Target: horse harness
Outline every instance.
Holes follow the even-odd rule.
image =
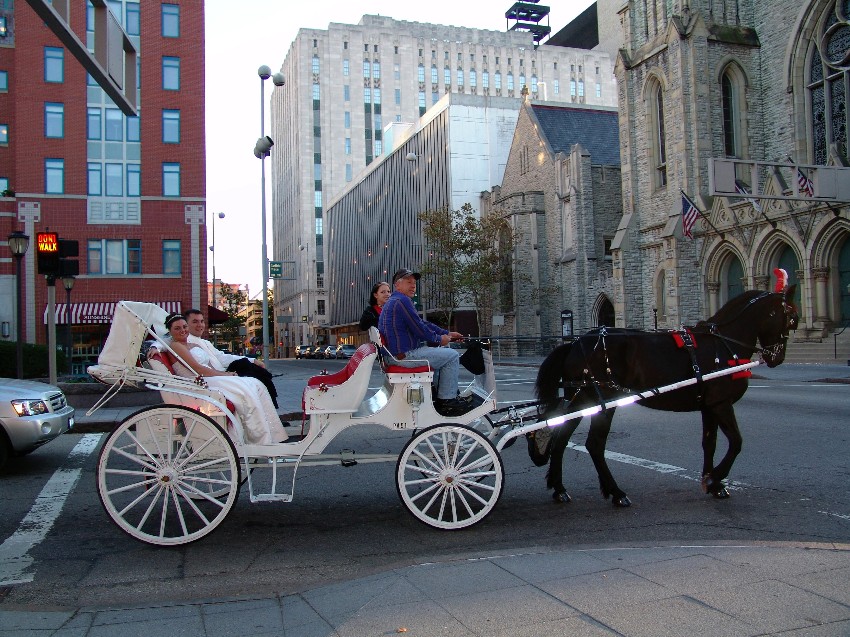
[[[575,394],[567,402],[568,406],[578,396],[582,389],[593,386],[598,403],[604,411],[606,402],[601,390],[604,387],[627,393],[632,390],[620,385],[615,378],[611,368],[606,341],[609,335],[607,327],[603,326],[597,332],[595,342],[589,354],[585,348],[586,335],[575,338],[573,342],[579,346],[586,364],[583,370],[583,379],[579,382],[564,382],[564,388],[571,387],[576,389]],[[749,349],[752,345],[720,333],[719,328],[739,318],[742,313],[755,303],[770,296],[771,292],[764,292],[750,300],[736,315],[720,324],[714,323],[702,323],[699,327],[708,327],[707,331],[695,332],[716,337],[726,348],[729,356],[728,363],[733,366],[750,362],[745,359],[741,359],[729,344],[736,344]],[[697,359],[696,351],[697,346],[694,329],[682,325],[679,330],[671,330],[669,333],[679,347],[685,349],[689,355],[693,372],[696,379],[697,399],[700,406],[703,401],[703,374]],[[785,327],[782,338],[775,344],[767,347],[755,347],[754,351],[770,358],[777,356],[786,345],[789,330],[796,328],[796,320],[792,317],[789,305],[783,297],[782,308],[785,318]],[[588,362],[590,355],[600,347],[603,351],[607,380],[601,381],[596,378]],[[733,379],[751,377],[751,372],[748,370],[731,375]],[[714,362],[719,368],[720,356],[715,353]]]

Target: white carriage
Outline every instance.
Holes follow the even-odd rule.
[[[110,332],[96,366],[89,367],[88,373],[111,386],[90,413],[97,410],[125,385],[130,384],[160,391],[165,403],[140,410],[116,426],[103,443],[97,466],[97,490],[108,515],[121,529],[137,539],[156,545],[186,544],[207,535],[221,523],[233,507],[243,483],[247,483],[251,501],[292,501],[298,466],[396,461],[396,484],[402,503],[418,519],[434,528],[457,529],[477,523],[489,514],[500,497],[504,476],[501,458],[492,440],[495,430],[487,416],[496,406],[492,365],[466,389],[476,406],[461,416],[447,418],[434,409],[431,393],[433,374],[426,361],[414,368],[391,366],[379,355],[380,337],[374,329],[371,342],[360,347],[341,372],[309,378],[302,399],[307,424],[301,435],[292,435],[288,441],[271,445],[246,444],[240,417],[223,394],[205,386],[204,380],[175,376],[169,368],[169,356],[179,360],[163,338],[165,311],[153,304],[122,301],[117,306]],[[377,424],[410,435],[399,456],[323,454],[330,442],[346,428],[363,423]],[[369,381],[376,359],[382,365],[385,381],[377,390],[369,391]],[[153,339],[163,356],[139,357],[144,341]],[[259,481],[257,470],[272,472]]]

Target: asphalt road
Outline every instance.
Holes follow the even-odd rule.
[[[95,489],[96,439],[68,434],[23,459],[16,460],[0,480],[0,583],[0,599],[4,604],[48,606],[100,606],[294,592],[399,566],[460,556],[487,556],[542,546],[596,547],[610,545],[776,541],[850,542],[850,431],[850,384],[817,382],[810,369],[804,374],[769,372],[766,379],[755,378],[736,410],[745,446],[732,471],[732,499],[721,501],[705,496],[699,488],[701,426],[698,414],[670,414],[633,406],[618,410],[607,449],[622,455],[609,464],[634,506],[617,510],[601,498],[590,458],[578,447],[566,452],[566,485],[574,500],[569,505],[554,504],[544,486],[545,469],[532,466],[522,440],[503,452],[506,477],[502,498],[490,516],[476,527],[456,532],[437,531],[418,522],[400,505],[393,477],[394,464],[316,467],[300,470],[293,503],[251,504],[244,489],[228,519],[214,533],[192,545],[168,549],[145,546],[122,533],[104,514]],[[333,443],[332,449],[351,448],[360,453],[398,453],[409,434],[364,425],[347,431]],[[499,401],[530,401],[535,368],[498,366]],[[313,361],[281,362],[279,386],[291,394],[316,369],[339,367],[342,363]],[[31,518],[33,509],[50,510],[51,495],[44,488],[58,477],[68,494],[61,512],[47,529],[46,518]],[[39,539],[21,558],[9,560],[9,537]],[[584,441],[587,424],[582,424],[572,440],[579,447]],[[9,584],[9,572],[24,573],[20,583]]]

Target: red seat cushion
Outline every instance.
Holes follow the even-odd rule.
[[[373,344],[369,343],[360,346],[343,369],[333,374],[327,374],[311,377],[307,382],[307,387],[314,387],[324,385],[329,387],[342,384],[352,376],[361,362],[369,355],[375,352],[376,348]]]
[[[177,375],[174,370],[174,364],[176,361],[176,357],[168,351],[155,350],[148,355],[148,359],[157,361],[164,365],[172,375]]]

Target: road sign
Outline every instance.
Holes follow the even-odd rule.
[[[283,261],[269,261],[269,274],[270,278],[275,279],[283,279]]]
[[[59,268],[59,239],[57,233],[51,232],[39,232],[37,235],[37,262],[39,274],[54,276],[58,274]]]

